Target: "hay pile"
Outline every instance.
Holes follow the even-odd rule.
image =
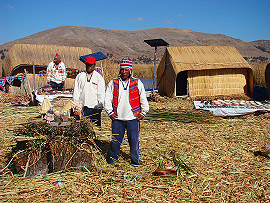
[[[26,94],[13,94],[2,92],[0,92],[0,101],[1,105],[9,105],[11,103],[23,102],[28,103],[29,101],[29,100]]]
[[[91,144],[93,144],[93,138],[95,137],[95,133],[92,124],[89,120],[82,118],[80,122],[76,122],[75,119],[70,120],[72,124],[64,127],[54,126],[50,125],[44,121],[31,122],[24,124],[22,128],[17,129],[15,135],[17,140],[17,144],[12,150],[10,158],[13,157],[12,171],[16,174],[22,174],[26,176],[44,175],[50,173],[60,171],[69,168],[75,168],[83,170],[93,167],[92,149]]]
[[[0,186],[1,190],[0,197],[1,201],[15,202],[20,201],[26,202],[30,201],[35,202],[42,200],[46,202],[111,202],[115,201],[120,202],[137,201],[154,202],[270,202],[270,159],[258,156],[254,156],[253,152],[259,150],[265,143],[269,142],[270,122],[268,114],[258,116],[250,115],[244,117],[230,118],[226,119],[213,117],[206,112],[194,110],[190,100],[174,100],[166,103],[150,102],[150,106],[155,114],[156,119],[146,119],[141,122],[140,143],[140,157],[142,165],[134,168],[130,164],[128,141],[123,141],[120,161],[113,165],[108,165],[104,160],[104,154],[93,150],[93,155],[96,161],[94,167],[85,172],[79,172],[66,170],[38,176],[31,178],[25,178],[13,174],[8,170],[4,170],[1,176]],[[159,166],[166,167],[175,165],[170,151],[175,151],[176,158],[180,158],[198,174],[189,175],[182,170],[182,176],[152,176],[153,171]],[[103,152],[108,151],[110,137],[105,134],[111,130],[111,121],[103,111],[102,118],[102,129],[97,136]],[[21,123],[25,118],[35,118],[34,112],[27,116],[21,111],[12,110],[13,114],[4,113],[10,110],[5,107],[0,110],[5,115],[10,117],[1,122],[4,131],[11,121],[15,123]],[[25,115],[24,119],[16,120],[14,116]],[[1,136],[7,142],[8,136],[2,132]],[[8,139],[12,140],[12,133]],[[164,118],[167,112],[168,119]],[[173,119],[169,119],[171,114]],[[2,162],[1,167],[5,166]]]
[[[248,96],[244,94],[234,94],[230,95],[224,95],[208,96],[194,96],[190,98],[194,101],[209,101],[221,99],[222,100],[250,100],[252,99]]]
[[[163,97],[158,94],[157,92],[152,92],[150,95],[149,99],[150,101],[159,102],[165,102],[169,99],[164,97]]]

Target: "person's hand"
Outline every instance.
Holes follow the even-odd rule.
[[[112,120],[116,120],[118,118],[117,114],[114,113],[110,115],[110,117]]]
[[[140,114],[137,116],[137,120],[141,120],[145,117],[141,114]]]

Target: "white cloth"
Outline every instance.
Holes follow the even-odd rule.
[[[47,98],[50,102],[54,100],[55,98],[62,97],[72,98],[72,94],[61,94],[45,95],[41,95],[37,94],[37,90],[35,93],[36,99],[39,103],[39,105],[42,105],[44,98],[47,97]]]
[[[132,111],[132,108],[130,104],[129,95],[129,90],[130,78],[128,82],[123,84],[123,83],[121,79],[120,78],[119,85],[118,108],[117,109],[118,120],[131,120],[136,119]],[[111,80],[108,85],[107,87],[105,99],[105,109],[106,111],[110,116],[113,112],[113,108],[112,103],[113,99],[114,87],[113,80]],[[143,83],[139,80],[138,81],[138,88],[140,97],[141,109],[141,114],[145,116],[146,114],[149,110],[149,105],[147,100]],[[124,90],[124,87],[127,87],[127,90]]]
[[[77,75],[75,81],[73,95],[73,101],[83,106],[87,106],[88,108],[103,109],[104,105],[105,91],[105,82],[103,78],[98,72],[94,71],[93,71],[89,81],[88,82],[86,77],[90,75],[85,72],[82,72]]]
[[[52,63],[51,61],[47,67],[47,75],[48,73],[47,80],[49,81],[56,82],[58,84],[63,83],[61,82],[65,81],[66,77],[67,77],[66,70],[65,66],[63,62],[61,62],[57,65],[56,65],[53,60]]]
[[[238,106],[233,108],[229,108],[217,107],[211,108],[211,106],[203,106],[205,105],[200,102],[202,101],[193,101],[194,107],[196,109],[206,110],[211,112],[214,116],[226,117],[231,116],[229,117],[236,116],[240,116],[249,114],[257,112],[270,112],[270,109],[262,108],[258,107],[254,107],[254,106],[250,108],[246,107],[242,107]]]

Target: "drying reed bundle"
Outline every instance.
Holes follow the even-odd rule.
[[[257,62],[259,63],[255,63],[251,64],[252,69],[254,74],[254,85],[256,86],[260,86],[264,87],[266,86],[265,79],[265,73],[266,67],[268,63],[264,62]]]
[[[53,127],[44,121],[31,122],[24,124],[22,128],[17,129],[15,135],[17,138],[17,145],[14,147],[10,156],[11,157],[17,155],[13,162],[12,169],[13,173],[18,174],[24,174],[24,176],[31,176],[50,173],[66,169],[67,168],[75,168],[84,170],[93,166],[92,149],[91,143],[93,143],[93,139],[95,136],[94,128],[89,120],[83,118],[79,123],[72,118],[71,125],[63,127]]]
[[[171,121],[187,123],[194,123],[192,122],[199,123],[213,123],[217,120],[214,117],[207,113],[202,111],[200,112],[196,112],[184,109],[171,109],[165,108],[163,109],[151,109],[146,116],[145,120],[146,119],[154,121],[164,122],[167,121]]]
[[[27,44],[16,44],[11,47],[4,61],[3,66],[4,70],[7,75],[11,75],[12,69],[21,64],[28,65],[33,65],[33,60],[35,65],[42,66],[47,66],[53,59],[56,53],[60,53],[62,60],[65,64],[66,68],[73,68],[81,70],[84,70],[84,65],[79,59],[80,56],[90,54],[92,53],[91,49],[82,47],[61,46],[53,45],[49,45]]]

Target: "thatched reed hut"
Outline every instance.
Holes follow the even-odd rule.
[[[20,73],[25,73],[25,69],[28,74],[26,83],[27,91],[30,92],[34,89],[33,65],[35,65],[35,89],[39,88],[47,84],[46,76],[41,76],[37,74],[41,72],[46,73],[47,65],[53,60],[56,53],[60,54],[63,62],[65,63],[67,70],[76,70],[81,71],[85,70],[85,65],[79,60],[80,56],[90,54],[92,53],[91,49],[82,47],[59,46],[55,45],[49,45],[27,44],[16,44],[11,47],[3,63],[3,72],[2,77],[10,76],[14,76]],[[73,89],[75,74],[71,71],[69,72],[73,74],[67,74],[68,77],[65,82],[65,87],[69,89]],[[9,88],[9,93],[25,93],[25,89],[14,87]]]
[[[157,85],[159,89],[159,93],[170,97],[187,95],[191,97],[196,96],[236,95],[252,95],[253,81],[253,75],[251,67],[234,47],[222,46],[186,46],[182,47],[167,47],[159,65],[157,71]]]
[[[26,69],[28,73],[33,73],[33,62],[35,65],[35,72],[37,73],[42,70],[46,70],[48,64],[53,60],[56,53],[60,53],[62,60],[65,64],[66,68],[73,69],[82,70],[86,69],[84,65],[79,59],[80,56],[90,54],[92,53],[91,49],[82,47],[59,46],[55,45],[50,45],[28,44],[16,44],[11,47],[3,63],[3,69],[6,75],[6,76],[10,76],[15,75],[19,73],[24,73],[24,69]]]

